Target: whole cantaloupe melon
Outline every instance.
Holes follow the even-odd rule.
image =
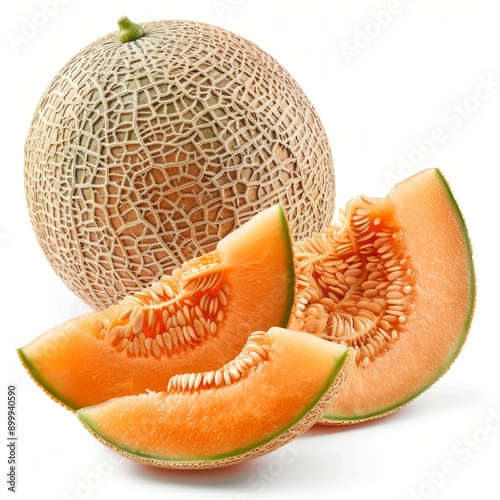
[[[160,21],[141,24],[145,33],[135,31],[139,28],[124,17],[119,22],[120,29],[88,45],[62,68],[44,92],[33,118],[25,146],[25,189],[32,222],[40,246],[57,274],[75,294],[97,310],[110,306],[131,292],[143,288],[188,260],[214,248],[219,240],[260,211],[279,202],[285,207],[294,238],[301,238],[331,223],[334,205],[334,174],[331,150],[321,120],[301,88],[283,67],[256,45],[232,33],[210,25],[185,21]]]

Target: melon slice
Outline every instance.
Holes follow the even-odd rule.
[[[386,198],[375,199],[361,196],[349,202],[339,223],[319,234],[295,244],[300,288],[291,326],[352,347],[356,352],[356,366],[343,392],[325,414],[320,423],[354,423],[388,414],[408,403],[439,379],[448,369],[459,353],[470,328],[475,299],[475,281],[471,248],[464,220],[447,183],[438,169],[427,169],[395,186]]]
[[[280,205],[276,205],[260,213],[221,241],[215,251],[188,262],[170,276],[165,277],[141,291],[127,297],[116,305],[102,311],[92,311],[53,328],[18,350],[21,360],[37,383],[54,398],[71,409],[98,404],[111,398],[164,388],[169,378],[176,373],[217,369],[235,357],[241,350],[251,332],[287,325],[294,299],[295,279],[291,242],[287,221]]]
[[[118,398],[96,406],[80,409],[77,413],[90,432],[102,442],[121,454],[141,462],[165,468],[212,468],[232,464],[267,453],[286,443],[312,426],[335,398],[348,376],[354,358],[350,349],[305,333],[275,327],[266,332],[253,332],[238,357],[214,372],[180,374],[171,378],[165,391]]]

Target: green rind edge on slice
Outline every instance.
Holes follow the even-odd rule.
[[[48,383],[46,383],[40,371],[36,369],[28,357],[27,357],[22,348],[18,348],[17,351],[19,358],[30,376],[37,385],[53,400],[72,411],[76,411],[79,408],[68,400]]]
[[[286,328],[289,322],[295,300],[295,266],[293,254],[293,243],[289,226],[288,220],[284,211],[283,206],[279,203],[279,214],[283,232],[283,238],[286,251],[286,257],[288,264],[288,274],[286,284],[288,292],[288,296],[283,317],[280,324],[274,326],[279,326]]]

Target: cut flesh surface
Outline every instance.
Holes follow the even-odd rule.
[[[216,369],[233,359],[241,350],[251,332],[277,326],[286,326],[293,306],[295,286],[294,264],[288,225],[281,206],[277,205],[260,213],[222,240],[215,251],[188,262],[150,287],[127,297],[116,305],[102,311],[92,311],[53,328],[19,350],[19,355],[32,377],[51,396],[72,410],[97,404],[113,398],[143,392],[147,389],[154,391],[164,390],[171,375],[191,371],[206,371]]]
[[[171,468],[212,468],[236,463],[271,451],[304,432],[319,419],[343,386],[352,366],[353,357],[350,349],[305,333],[275,327],[266,332],[255,332],[248,339],[240,354],[228,364],[216,371],[175,375],[169,382],[167,391],[149,393],[118,398],[96,406],[81,409],[76,413],[93,435],[106,445],[130,458],[156,466]]]
[[[362,196],[349,201],[340,223],[311,238],[296,243],[295,249],[299,264],[299,294],[291,326],[352,347],[356,350],[356,365],[343,391],[319,422],[324,424],[354,423],[388,414],[403,406],[424,391],[445,373],[457,356],[469,331],[475,302],[475,282],[471,248],[464,220],[447,184],[439,170],[429,168],[395,186],[386,198],[375,199]]]

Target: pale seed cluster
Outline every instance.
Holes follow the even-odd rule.
[[[291,326],[354,348],[356,352],[356,364],[365,368],[379,356],[390,349],[390,344],[399,338],[412,308],[413,296],[412,268],[404,244],[404,239],[393,218],[389,200],[361,197],[351,201],[341,216],[339,225],[331,226],[321,233],[295,244],[299,272],[298,287],[298,298]]]
[[[224,385],[228,386],[247,375],[250,370],[268,359],[270,348],[267,344],[261,343],[265,332],[256,331],[251,334],[241,352],[236,358],[217,370],[201,373],[190,373],[174,375],[169,381],[167,389],[168,392],[184,392],[193,390],[213,388]]]
[[[224,317],[224,309],[228,303],[231,292],[230,286],[224,282],[224,275],[216,255],[213,253],[186,264],[170,277],[166,276],[155,282],[151,286],[125,298],[122,303],[124,306],[120,315],[112,320],[104,319],[95,327],[102,338],[108,338],[118,350],[126,352],[130,356],[152,356],[159,358],[164,355],[169,356],[198,344],[209,335],[215,335]]]

